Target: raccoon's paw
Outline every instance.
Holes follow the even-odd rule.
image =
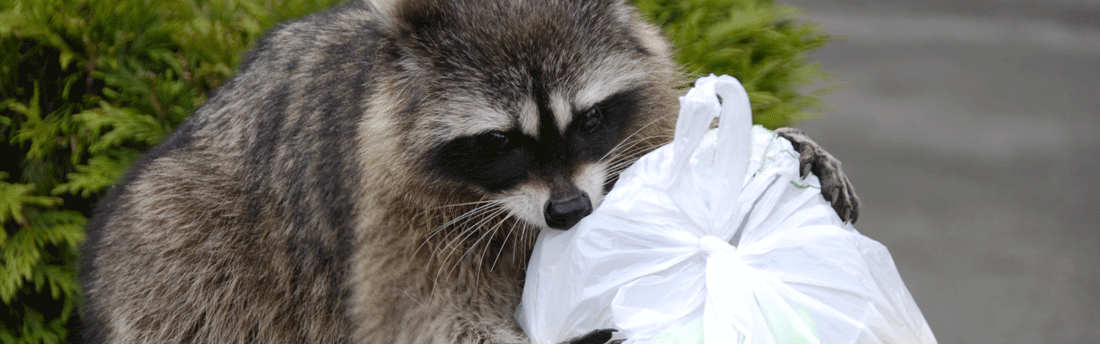
[[[800,153],[800,175],[804,178],[811,171],[820,179],[822,195],[829,201],[836,212],[844,222],[855,223],[858,218],[859,199],[855,192],[852,184],[844,173],[841,167],[841,162],[822,148],[805,133],[800,129],[786,127],[776,129],[775,133],[791,142],[793,148]]]
[[[562,344],[619,344],[626,341],[622,339],[616,340],[611,340],[614,332],[618,331],[614,329],[598,329],[581,336],[568,340]]]

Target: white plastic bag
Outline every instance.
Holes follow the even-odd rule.
[[[645,156],[624,172],[602,205],[570,231],[546,230],[540,235],[529,268],[522,301],[517,310],[517,319],[535,344],[557,343],[601,328],[614,328],[631,343],[935,343],[934,336],[903,283],[886,248],[843,223],[820,194],[817,177],[800,178],[797,157],[789,142],[760,127],[752,127],[748,96],[736,78],[711,76],[700,79],[682,101],[674,142]],[[720,114],[720,124],[717,130],[709,129],[712,120]]]

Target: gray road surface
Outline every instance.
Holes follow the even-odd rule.
[[[843,162],[864,203],[858,229],[890,248],[906,283],[941,343],[1100,343],[1100,159],[1100,0],[1025,1],[1021,0],[787,0],[828,31],[843,36],[810,56],[849,87],[826,98],[835,111],[820,119],[799,125]]]

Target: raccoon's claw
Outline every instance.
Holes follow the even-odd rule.
[[[614,332],[618,331],[614,329],[598,329],[576,338],[571,339],[562,344],[618,344],[623,342],[625,340],[617,340],[611,341]]]
[[[811,171],[820,179],[822,195],[829,201],[834,209],[843,221],[853,223],[857,221],[859,213],[859,200],[852,184],[844,173],[841,167],[841,162],[822,148],[800,129],[785,127],[776,129],[775,133],[789,140],[794,148],[800,155],[800,174],[804,179]]]

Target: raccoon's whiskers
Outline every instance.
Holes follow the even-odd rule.
[[[499,201],[491,201],[487,202],[483,202],[482,204],[443,224],[438,226],[430,231],[428,236],[425,239],[426,242],[434,236],[448,228],[452,227],[460,221],[462,221],[460,227],[464,227],[477,216],[489,211],[494,207],[498,207],[503,203]],[[467,203],[470,204],[475,204],[478,202]]]
[[[449,238],[445,244],[436,252],[436,256],[441,255],[443,251],[448,251],[439,263],[440,270],[437,275],[444,270],[447,263],[454,254],[467,239],[475,234],[480,226],[482,224],[490,218],[503,210],[497,208],[479,213],[482,217],[472,226],[467,226],[465,222],[460,228],[459,232]]]
[[[492,238],[495,238],[504,224],[504,222],[508,220],[508,216],[504,216],[494,225],[483,236],[478,242],[487,237],[488,239],[483,246],[483,249],[478,259],[478,266],[483,268],[485,258],[491,248]],[[485,271],[478,269],[475,278],[475,285],[479,285],[480,277]],[[478,243],[474,243],[476,244],[470,248],[471,252],[475,248]],[[493,267],[495,267],[496,260],[493,263]],[[487,271],[491,272],[492,268]]]
[[[641,157],[633,157],[618,161],[611,165],[607,166],[607,173],[610,175],[616,175],[620,173],[627,168],[633,165]]]
[[[439,277],[447,269],[446,276],[450,276],[462,263],[465,256],[484,238],[487,233],[483,233],[482,237],[470,245],[462,256],[455,261],[453,266],[449,269],[447,267],[448,263],[453,255],[458,251],[461,244],[477,233],[483,224],[490,219],[501,214],[506,210],[502,208],[498,208],[487,214],[485,218],[480,221],[473,226],[465,227],[456,237],[451,239],[445,247],[450,249],[447,255],[439,264],[439,270],[437,271],[435,279],[438,281]]]
[[[464,238],[469,236],[483,226],[486,222],[507,211],[507,209],[500,207],[496,207],[491,209],[487,209],[480,214],[485,216],[471,226],[467,226],[470,220],[465,221],[462,226],[461,234],[457,237],[450,240],[445,248],[453,248],[452,251],[458,249],[458,243],[461,243]]]
[[[461,224],[453,227],[460,228],[459,237],[460,237],[471,229],[479,227],[493,215],[485,215],[488,214],[492,214],[499,213],[502,209],[497,203],[492,206],[478,207],[477,212],[471,216],[467,217]],[[452,239],[444,248],[450,248],[456,241]],[[470,222],[476,220],[475,224],[471,226]]]
[[[480,204],[471,209],[432,229],[413,253],[413,257],[426,245],[430,244],[435,252],[429,255],[429,261],[425,263],[430,265],[439,258],[442,249],[446,249],[462,237],[464,237],[466,225],[477,218],[495,210],[500,209],[501,201],[479,201],[475,202],[464,203],[465,205]],[[432,239],[438,235],[447,231],[448,228],[454,228],[456,227],[465,229],[457,233],[458,239],[454,238],[444,243],[432,243]],[[443,210],[441,216],[437,216],[445,219],[446,213],[456,208],[451,206],[442,206],[434,209],[437,210]],[[437,273],[434,278],[431,292],[429,294],[429,300],[434,296],[434,292],[438,282],[439,274]],[[437,263],[442,267],[445,265],[446,259]],[[413,259],[408,259],[409,264],[413,263]]]
[[[534,232],[531,231],[532,227],[525,224],[522,228],[522,233],[524,234],[524,238],[525,244],[520,248],[525,251],[527,251],[522,253],[521,257],[524,257],[522,264],[526,265],[530,257],[530,253],[532,253],[528,251],[533,248],[538,236],[539,232],[537,227]]]
[[[650,139],[662,139],[665,137],[652,137],[652,138],[635,141],[627,146],[622,154],[618,154],[614,160],[605,168],[607,175],[616,175],[632,165],[646,153],[647,153],[644,148],[653,146],[648,144],[643,145],[641,144]]]
[[[669,135],[655,135],[644,138],[631,141],[625,141],[616,146],[616,149],[623,149],[615,156],[636,155],[642,155],[642,151],[638,149],[639,147],[650,148],[657,146],[649,141],[658,140],[664,142],[672,140],[673,136]]]
[[[489,230],[484,230],[480,237],[466,248],[465,252],[456,260],[454,265],[448,273],[448,275],[452,273],[454,269],[459,267],[459,266],[470,253],[474,252],[480,243],[500,228],[503,221],[502,220],[488,229]],[[501,207],[499,210],[492,213],[486,219],[470,229],[471,232],[476,232],[481,228],[481,224],[502,214],[507,210]],[[451,251],[453,252],[457,251],[458,247]]]
[[[512,246],[512,253],[513,257],[525,257],[530,252],[520,252],[528,247],[529,236],[527,232],[529,228],[529,226],[526,222],[522,222],[520,227],[518,231],[513,228],[512,231],[516,233],[517,238],[513,240],[516,242]],[[522,264],[526,264],[526,260],[520,263]]]
[[[454,233],[454,237],[441,244],[433,244],[434,251],[430,255],[428,265],[432,265],[432,262],[437,260],[442,251],[459,243],[472,233],[471,227],[466,226],[472,219],[500,209],[496,202],[491,202],[484,205],[476,207],[449,221],[433,230],[433,236],[439,233],[445,232],[445,229],[449,228],[459,221],[464,221],[461,225],[456,227],[460,229],[459,233]],[[439,283],[440,276],[446,266],[448,260],[456,249],[452,249],[450,253],[445,257],[437,262],[438,269],[432,280],[432,288],[429,294],[429,300],[434,298],[434,293]],[[421,244],[421,247],[432,240],[425,239],[425,242]]]
[[[474,217],[502,203],[499,201],[480,201],[476,202],[462,203],[465,205],[480,204],[480,205],[452,219],[447,222],[432,229],[413,253],[413,257],[427,244],[431,241],[431,239],[448,228],[456,224],[457,222],[465,220],[464,224],[469,222]],[[458,205],[449,205],[447,206],[438,207],[434,209],[451,208]]]
[[[669,116],[667,113],[666,115],[658,117],[647,123],[629,135],[614,147],[602,156],[597,162],[602,162],[605,158],[609,156],[622,146],[624,143],[631,142],[640,142],[648,140],[653,138],[652,136],[647,138],[642,139],[637,141],[630,141],[630,139],[652,125],[659,122]]]
[[[497,202],[500,202],[498,201],[493,201],[479,200],[479,201],[451,204],[445,205],[434,208],[435,209],[451,208],[456,207],[474,205],[479,205]]]
[[[515,230],[519,222],[513,219],[513,225],[508,231],[506,235],[501,244],[501,246],[489,270],[489,273],[493,271],[504,249],[504,247],[508,245],[508,241]]]
[[[649,153],[644,149],[650,145],[638,145],[645,141],[637,141],[629,147],[621,154],[617,155],[615,160],[609,165],[608,170],[609,172],[615,170],[616,173],[629,166],[642,157],[645,153]]]
[[[472,226],[466,226],[464,223],[462,230],[445,245],[444,250],[451,249],[439,264],[439,270],[436,274],[437,280],[447,265],[454,253],[458,251],[460,243],[464,242],[478,231],[484,223],[495,217],[507,211],[504,207],[496,207],[491,210],[487,210],[482,212],[486,216]],[[455,270],[452,267],[447,273],[448,275]],[[461,258],[454,264],[461,264]]]

